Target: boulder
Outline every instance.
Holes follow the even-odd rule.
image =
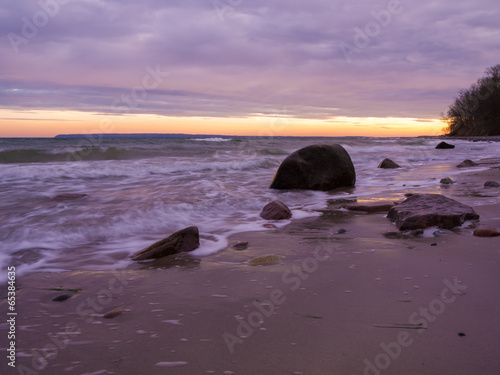
[[[132,260],[138,261],[150,259],[155,259],[182,252],[188,252],[194,250],[200,246],[199,237],[199,230],[195,225],[176,232],[165,238],[136,253],[132,256]]]
[[[282,202],[278,200],[275,200],[265,205],[260,214],[260,217],[266,220],[283,220],[290,219],[292,216],[290,209]]]
[[[500,187],[500,184],[496,183],[498,182],[492,181],[487,181],[484,183],[484,187]]]
[[[463,168],[477,166],[478,164],[468,159],[464,160],[464,161],[457,165],[458,168]]]
[[[414,194],[398,205],[391,208],[386,216],[395,223],[400,230],[406,230],[421,229],[434,226],[446,229],[450,229],[454,227],[459,226],[465,221],[478,219],[479,215],[470,207],[450,198],[437,194]]]
[[[389,169],[401,168],[399,165],[390,159],[389,158],[385,158],[378,166],[378,168]]]
[[[500,232],[497,231],[493,229],[487,228],[478,228],[480,229],[476,229],[473,233],[474,236],[481,237],[495,237],[500,236]]]
[[[451,149],[455,148],[455,146],[447,143],[443,141],[439,143],[436,147],[436,149]]]
[[[275,174],[271,183],[270,188],[275,189],[303,189],[327,191],[337,188],[354,186],[356,179],[354,166],[350,157],[346,150],[339,144],[326,145],[324,144],[318,144],[305,147],[288,155],[279,167]]]

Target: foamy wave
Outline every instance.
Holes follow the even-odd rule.
[[[210,137],[212,138],[194,138],[189,140],[194,141],[212,142],[225,142],[233,140],[230,138]]]

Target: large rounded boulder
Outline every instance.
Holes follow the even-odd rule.
[[[327,144],[319,144],[305,147],[288,155],[279,167],[275,174],[271,183],[270,188],[275,189],[303,189],[327,191],[337,188],[344,187],[350,187],[355,185],[356,177],[354,166],[350,157],[346,150],[340,144],[325,145]]]

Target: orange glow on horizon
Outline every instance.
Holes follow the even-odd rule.
[[[430,135],[442,135],[443,123],[438,119],[338,117],[323,120],[290,118],[279,114],[275,116],[256,115],[251,117],[239,118],[170,117],[148,114],[116,115],[71,111],[28,111],[0,110],[0,137],[52,137],[58,134],[138,133],[174,133],[248,136],[359,136],[388,137]]]

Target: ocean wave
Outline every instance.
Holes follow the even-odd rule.
[[[145,150],[134,150],[122,149],[114,147],[89,147],[80,149],[73,151],[66,151],[60,152],[53,150],[25,149],[13,149],[0,151],[0,164],[29,163],[71,162],[80,161],[115,160],[141,159],[140,158],[159,156],[153,152]]]

